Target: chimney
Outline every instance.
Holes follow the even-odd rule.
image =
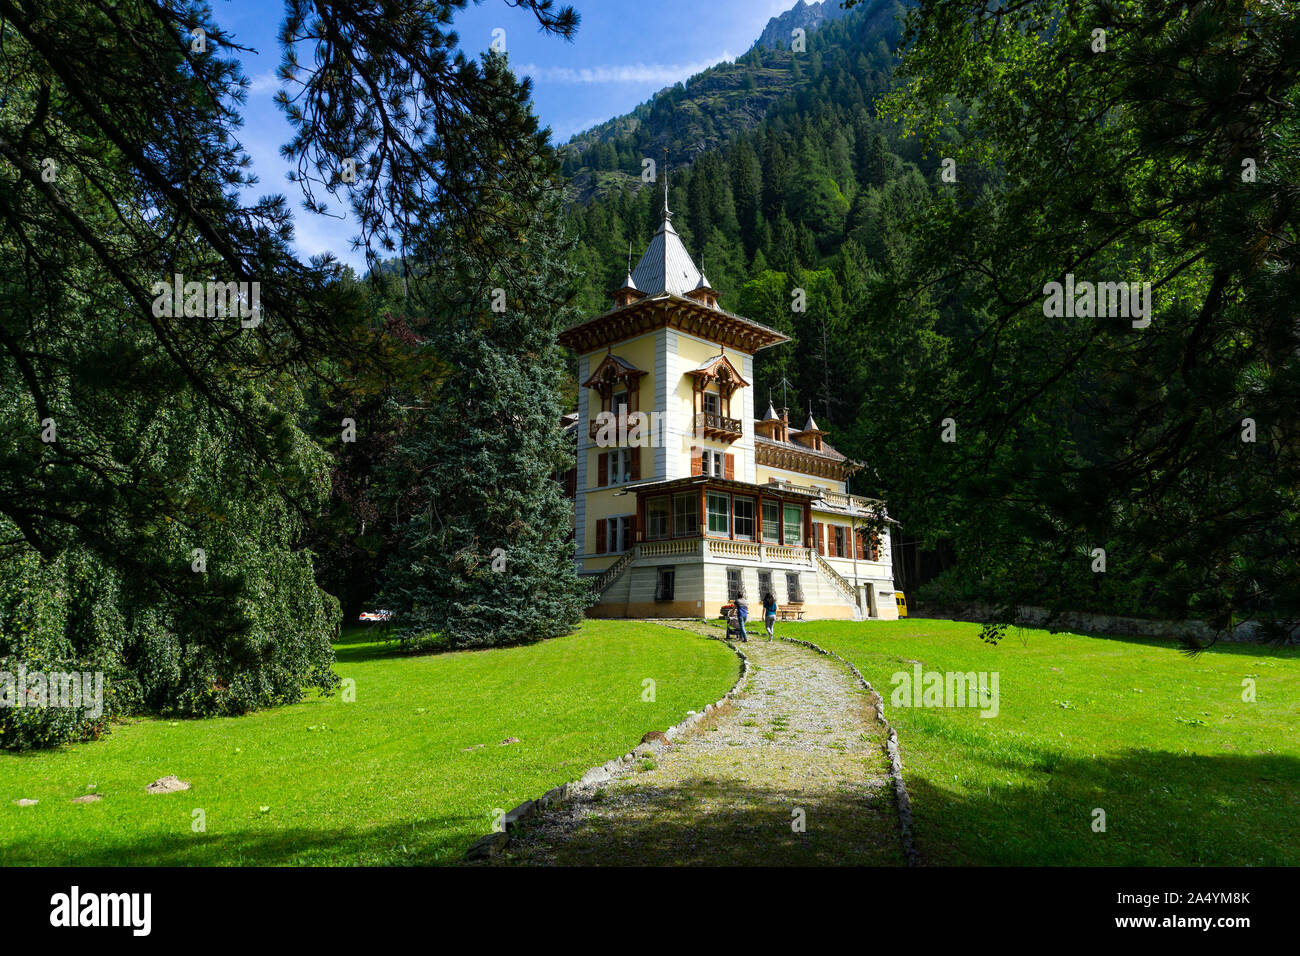
[[[783,442],[789,442],[789,409],[784,407],[779,410],[780,420],[780,424],[777,429],[777,439]]]

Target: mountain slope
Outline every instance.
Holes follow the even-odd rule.
[[[875,0],[845,12],[832,0],[810,5],[802,2],[769,22],[758,42],[736,61],[720,64],[660,92],[628,114],[616,117],[572,138],[560,148],[565,175],[572,181],[575,201],[586,203],[620,189],[640,189],[643,158],[662,162],[665,146],[673,169],[686,166],[701,154],[721,148],[737,136],[759,127],[776,105],[805,90],[822,69],[822,49],[849,36],[866,41],[863,54],[886,54],[897,38],[900,4],[894,0]],[[805,53],[791,53],[788,48],[791,30],[804,24],[808,33]],[[820,35],[833,24],[837,29],[853,24],[852,31],[826,40]],[[780,48],[771,45],[784,35]],[[877,68],[888,69],[882,61]]]
[[[799,0],[792,9],[770,20],[755,44],[765,49],[789,48],[794,29],[803,29],[810,34],[828,22],[842,18],[849,12],[839,5],[839,0],[823,0],[809,4]]]

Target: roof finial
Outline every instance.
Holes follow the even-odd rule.
[[[630,239],[628,245],[627,268],[627,272],[630,277],[631,273],[632,244],[632,243]]]
[[[668,202],[669,192],[669,166],[668,162],[669,152],[667,145],[663,147],[664,158],[663,167],[664,192],[663,213],[663,218],[666,222],[671,219],[672,214],[669,208]]]

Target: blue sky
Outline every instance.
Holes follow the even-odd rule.
[[[533,76],[535,110],[557,143],[608,118],[628,112],[655,92],[720,61],[741,55],[750,47],[770,18],[793,6],[794,0],[571,0],[583,19],[573,42],[541,34],[531,13],[508,6],[503,0],[484,0],[471,4],[452,21],[464,51],[474,56],[491,46],[494,29],[504,29],[507,52],[514,72]],[[220,24],[235,35],[236,41],[257,51],[242,58],[245,71],[252,81],[241,139],[259,179],[256,194],[284,192],[295,207],[297,250],[304,256],[327,251],[360,268],[363,258],[349,249],[356,228],[348,221],[317,216],[302,210],[298,188],[284,180],[289,167],[278,155],[278,147],[290,137],[289,127],[271,100],[278,85],[273,73],[281,58],[276,36],[284,11],[277,0],[214,0],[213,11]]]

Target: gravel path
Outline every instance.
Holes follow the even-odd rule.
[[[864,692],[842,665],[802,647],[753,636],[742,648],[753,664],[750,678],[729,706],[709,716],[667,750],[597,786],[580,791],[566,803],[522,824],[504,853],[495,859],[496,865],[899,865],[903,863],[881,728],[874,720]],[[683,626],[715,637],[722,631],[701,623]]]

